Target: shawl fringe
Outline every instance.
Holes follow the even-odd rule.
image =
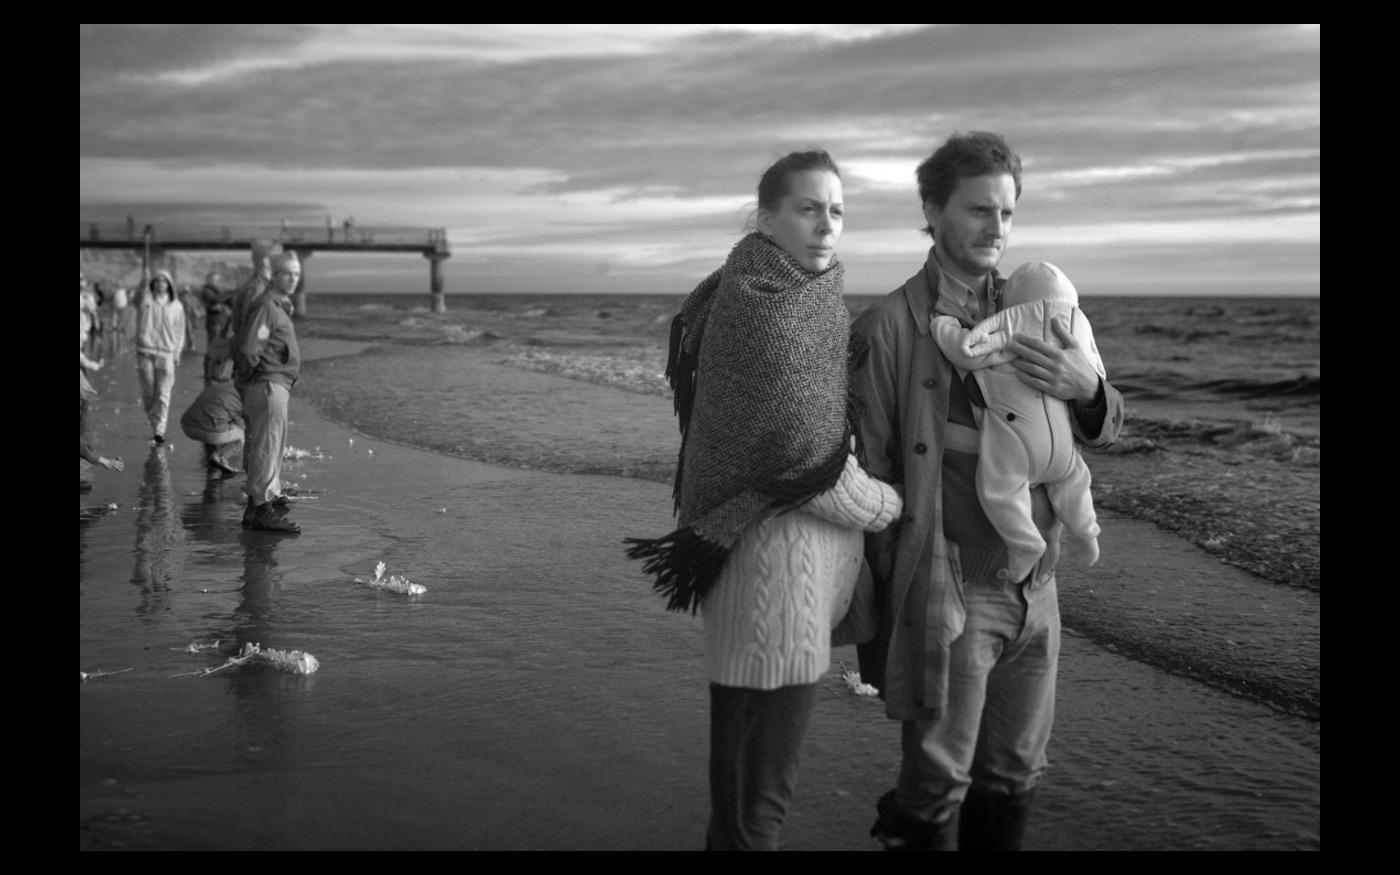
[[[643,571],[656,577],[652,589],[667,599],[667,610],[695,614],[700,604],[716,582],[730,551],[722,545],[707,540],[690,526],[655,539],[626,538],[624,543],[632,545],[626,552],[630,558],[644,560]]]
[[[667,610],[695,614],[700,604],[715,584],[732,549],[706,539],[692,527],[684,527],[657,539],[627,538],[623,543],[631,545],[627,551],[628,558],[644,560],[643,572],[655,576],[653,590],[667,599]],[[773,484],[763,491],[774,498],[770,508],[778,513],[786,513],[799,507],[812,498],[834,487],[844,470],[847,445],[843,443],[839,451],[811,476],[799,483]]]

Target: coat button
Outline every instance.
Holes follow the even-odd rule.
[[[934,378],[924,379],[923,384],[924,388],[929,389],[935,389],[937,384]]]
[[[927,450],[927,445],[921,442],[915,445],[913,449],[916,454],[925,454]]]
[[[908,523],[913,521],[912,515],[908,513],[901,514],[901,522]]]
[[[1014,413],[1008,413],[1006,417],[1007,421],[1013,421],[1017,418]]]

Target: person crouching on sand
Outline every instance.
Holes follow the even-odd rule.
[[[232,381],[211,382],[200,394],[180,418],[181,429],[186,436],[203,444],[210,476],[232,477],[241,472],[234,460],[241,454],[245,435],[242,399]]]
[[[702,611],[706,669],[710,684],[710,815],[705,844],[709,850],[775,850],[796,782],[801,744],[814,706],[818,682],[829,668],[832,632],[846,616],[860,574],[863,533],[883,530],[901,513],[902,499],[892,487],[867,475],[852,452],[846,377],[849,318],[842,296],[844,269],[834,255],[844,222],[840,171],[826,151],[788,154],[765,172],[758,186],[757,230],[735,244],[724,265],[695,288],[672,325],[669,369],[682,436],[681,461],[675,478],[679,529],[657,540],[628,539],[630,557],[641,559],[672,610]]]
[[[286,440],[290,392],[300,373],[300,354],[292,318],[291,294],[300,280],[300,262],[294,251],[271,256],[271,282],[265,292],[249,303],[245,314],[240,315],[233,344],[236,384],[241,396],[248,425],[245,452],[247,506],[242,524],[247,528],[291,534],[299,533],[301,527],[287,516],[289,501],[283,493],[280,474]]]

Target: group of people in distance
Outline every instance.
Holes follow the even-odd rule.
[[[1022,187],[1021,160],[1001,135],[975,131],[952,136],[917,167],[918,195],[932,247],[909,281],[850,320],[836,248],[844,227],[845,203],[838,164],[823,150],[787,154],[762,174],[752,230],[690,295],[673,323],[668,368],[682,437],[675,486],[677,529],[659,538],[629,538],[629,549],[673,610],[701,613],[710,693],[710,814],[704,845],[709,850],[775,850],[797,778],[799,749],[833,645],[856,644],[862,680],[878,689],[889,717],[901,722],[901,764],[895,786],[875,802],[873,835],[889,850],[1020,850],[1034,793],[1047,767],[1060,639],[1055,571],[1065,530],[1072,556],[1089,565],[1099,557],[1088,470],[1074,445],[1111,445],[1123,424],[1123,397],[1110,385],[1070,279],[1054,265],[1032,262],[1004,278],[998,271]]]
[[[270,241],[258,240],[252,246],[253,274],[241,287],[225,292],[219,288],[217,274],[210,273],[200,293],[207,339],[203,373],[205,387],[179,419],[183,433],[203,445],[210,477],[227,478],[246,472],[246,502],[242,523],[248,529],[289,534],[298,534],[301,526],[290,518],[289,503],[280,476],[286,442],[290,391],[300,373],[300,356],[293,319],[292,298],[302,271],[297,255]],[[185,306],[177,297],[175,283],[167,271],[157,270],[152,277],[145,269],[135,299],[135,353],[143,406],[152,434],[153,452],[165,448],[170,402],[179,363],[190,344]],[[88,355],[95,321],[84,302],[81,344],[81,394],[80,458],[118,472],[125,466],[121,459],[104,457],[90,446],[89,407],[97,395],[87,376],[104,365]],[[88,288],[86,276],[80,274],[80,290]]]

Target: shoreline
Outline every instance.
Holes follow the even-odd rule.
[[[1154,420],[1136,416],[1130,401],[1128,421],[1114,448],[1084,453],[1094,479],[1095,500],[1098,505],[1155,524],[1229,563],[1275,583],[1320,592],[1320,436],[1287,432],[1269,420],[1210,423],[1187,419]],[[535,311],[506,314],[478,310],[438,315],[415,307],[396,324],[363,324],[363,312],[306,317],[307,338],[339,339],[386,347],[437,345],[474,348],[493,353],[502,364],[670,401],[670,390],[663,376],[666,351],[660,344],[642,345],[627,340],[605,346],[606,336],[582,337],[564,332],[552,335],[527,321],[541,315]],[[662,439],[666,453],[625,465],[599,465],[594,461],[576,469],[549,458],[521,459],[510,452],[508,440],[490,448],[437,440],[430,449],[481,461],[562,473],[604,473],[670,483],[674,472],[675,430]],[[339,405],[336,399],[327,399],[346,421],[368,429],[376,418],[360,404]],[[385,434],[394,430],[390,424],[379,424]]]
[[[531,351],[505,342],[425,344],[421,338],[397,343],[382,337],[353,339],[309,332],[307,344],[330,341],[360,352],[310,362],[293,397],[315,405],[320,414],[367,436],[449,456],[524,470],[624,477],[669,485],[674,471],[676,432],[669,396],[622,390],[607,381],[520,366],[519,356]],[[1061,606],[1063,622],[1111,651],[1309,720],[1321,720],[1316,638],[1319,633],[1317,589],[1268,580],[1224,549],[1238,541],[1210,550],[1142,515],[1127,514],[1101,500],[1104,545],[1114,548],[1093,570],[1062,569]],[[1121,481],[1144,493],[1152,489],[1152,477],[1144,475],[1140,452],[1106,457]],[[1230,508],[1217,502],[1217,517],[1190,516],[1206,532],[1213,524],[1241,528],[1221,515]],[[1191,505],[1172,492],[1156,508]],[[415,373],[431,391],[393,379]],[[1095,469],[1096,487],[1112,487],[1114,480]],[[599,422],[619,423],[616,429],[592,427]],[[639,457],[637,446],[652,448]]]

